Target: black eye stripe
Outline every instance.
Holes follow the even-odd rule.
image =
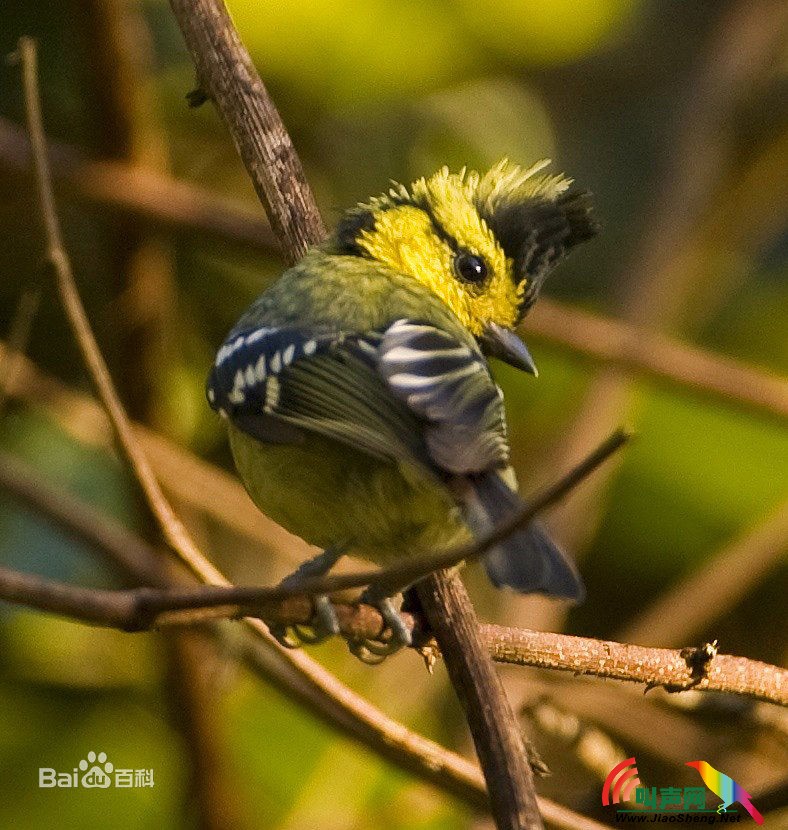
[[[452,250],[458,253],[461,251],[461,247],[455,238],[447,231],[434,214],[432,207],[428,201],[425,200],[416,204],[429,218],[435,233],[441,240],[447,243]]]

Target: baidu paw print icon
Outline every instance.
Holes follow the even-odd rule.
[[[112,782],[111,775],[114,769],[114,765],[107,760],[107,756],[105,752],[96,753],[90,750],[86,759],[79,761],[79,768],[83,773],[81,780],[82,786],[86,788],[106,788],[110,787]]]

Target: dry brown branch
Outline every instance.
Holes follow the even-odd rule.
[[[522,325],[525,332],[566,348],[572,352],[592,356],[610,365],[638,372],[661,381],[679,384],[695,391],[720,397],[727,402],[788,417],[788,380],[774,374],[746,366],[737,361],[718,356],[639,326],[589,313],[542,297]]]
[[[482,624],[482,640],[497,662],[554,669],[664,687],[671,691],[688,690],[726,691],[788,706],[788,670],[729,655],[716,655],[704,672],[692,674],[691,654],[677,650],[660,649]],[[20,463],[0,454],[0,488],[44,515],[74,537],[93,546],[135,578],[152,585],[164,585],[155,551],[139,538],[74,498],[55,492]],[[221,617],[238,617],[243,611],[237,607],[213,606],[217,614],[197,616],[188,612],[169,612],[145,621],[139,618],[137,598],[152,592],[87,590],[0,568],[0,598],[89,623],[138,630],[144,626],[191,625]],[[312,602],[307,596],[286,596],[278,589],[254,589],[258,598],[270,597],[257,605],[257,613],[271,623],[308,624],[313,614]],[[378,638],[385,627],[378,608],[339,600],[336,604],[342,635],[350,639]],[[417,635],[417,645],[425,642],[417,619],[405,613],[404,618]],[[165,601],[176,595],[170,589],[161,596]],[[197,597],[201,589],[195,589],[187,595]]]
[[[145,630],[158,623],[165,614],[220,608],[234,607],[231,617],[258,616],[261,605],[297,596],[324,594],[373,584],[389,588],[400,588],[417,581],[439,568],[448,568],[480,557],[494,545],[504,540],[519,528],[528,525],[538,513],[563,497],[619,448],[626,439],[625,433],[617,433],[557,482],[537,495],[490,531],[471,542],[411,560],[402,560],[382,569],[378,568],[357,572],[302,579],[296,584],[260,588],[232,586],[228,583],[182,592],[156,592],[143,590],[127,596],[107,612],[111,615],[103,620],[104,624],[134,630]],[[109,596],[102,598],[95,595],[95,608],[89,604],[84,606],[85,620],[101,623],[105,601],[112,604]]]
[[[48,141],[53,176],[65,194],[76,196],[103,208],[108,207],[168,229],[232,242],[267,252],[278,251],[278,245],[269,226],[259,214],[236,199],[226,198],[185,181],[123,162],[87,160],[77,148]],[[29,139],[23,130],[8,120],[0,117],[0,164],[8,172],[26,176],[30,168],[31,154]]]
[[[228,584],[225,579],[198,550],[166,499],[144,454],[135,439],[85,315],[63,245],[55,208],[37,87],[35,45],[29,38],[21,38],[18,51],[22,57],[27,114],[43,220],[46,234],[48,259],[53,269],[59,293],[79,346],[109,417],[121,448],[169,545],[201,580],[209,583]],[[272,680],[317,714],[390,759],[397,759],[402,766],[430,780],[444,781],[448,789],[467,792],[467,768],[444,749],[411,732],[373,707],[302,653],[286,654],[275,643],[260,620],[247,619],[245,624],[261,638],[256,650],[256,664],[261,673],[268,668]],[[583,819],[558,805],[549,805],[544,816],[560,826],[582,823]],[[523,781],[510,781],[502,776],[498,781],[501,785],[524,786]],[[274,650],[274,655],[261,653],[261,643]],[[510,711],[512,730],[518,727]],[[535,827],[542,825],[537,814]]]
[[[620,447],[626,439],[625,433],[617,433],[552,486],[546,489],[490,531],[470,542],[425,556],[413,561],[406,559],[385,567],[353,573],[306,578],[292,584],[262,588],[233,586],[227,583],[184,592],[160,592],[143,589],[116,597],[118,602],[112,603],[112,591],[101,597],[98,592],[91,598],[84,596],[83,619],[129,630],[150,629],[165,613],[235,606],[234,617],[256,616],[261,605],[297,596],[324,594],[373,584],[387,588],[402,588],[441,568],[449,568],[480,557],[493,546],[507,538],[518,529],[529,524],[538,513],[564,496]],[[6,598],[16,600],[20,595],[21,588],[17,588]],[[60,595],[56,590],[52,602],[58,602]],[[67,592],[67,585],[60,593]]]
[[[756,526],[712,556],[700,567],[663,594],[639,616],[623,629],[620,638],[625,641],[665,647],[676,646],[702,634],[704,628],[727,613],[774,567],[783,559],[788,548],[788,502],[783,502]],[[692,601],[698,597],[703,597],[703,602]]]
[[[788,706],[788,670],[740,657],[718,654],[699,667],[694,661],[698,648],[675,650],[651,648],[571,636],[486,625],[483,629],[483,635],[494,659],[500,662],[560,669],[582,674],[644,683],[648,688],[663,687],[669,691],[708,690],[730,692]]]
[[[668,692],[690,691],[714,691],[731,693],[784,706],[788,705],[788,670],[740,657],[717,654],[707,660],[698,658],[699,648],[675,650],[651,648],[579,637],[482,624],[480,640],[495,662],[557,670],[642,684],[649,688],[664,687]],[[312,602],[308,596],[293,596],[282,599],[272,590],[270,599],[256,603],[254,612],[247,607],[239,608],[229,595],[226,604],[210,603],[191,611],[170,611],[154,617],[140,613],[140,604],[160,597],[163,606],[171,598],[172,591],[151,589],[111,590],[85,589],[0,567],[0,599],[95,625],[133,631],[165,626],[190,626],[253,613],[268,622],[307,626],[315,613]],[[379,610],[370,605],[338,601],[335,605],[342,635],[350,640],[380,638],[385,626]],[[413,633],[418,647],[429,643],[416,618],[406,612],[402,617]],[[8,470],[0,461],[0,482],[5,488]],[[192,594],[197,600],[205,589],[194,589]],[[454,621],[448,620],[441,624],[453,627]]]

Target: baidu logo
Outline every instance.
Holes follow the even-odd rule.
[[[64,788],[105,789],[110,788],[154,787],[153,769],[118,769],[112,762],[107,761],[107,753],[90,751],[72,771],[58,771],[52,768],[39,768],[39,788]]]

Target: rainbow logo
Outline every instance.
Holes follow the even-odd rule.
[[[694,768],[698,771],[706,786],[723,801],[717,809],[718,814],[726,812],[728,807],[737,802],[743,806],[757,824],[761,825],[765,821],[762,815],[753,805],[749,793],[735,780],[714,768],[704,760],[690,761],[686,765]]]
[[[641,786],[636,765],[635,756],[618,763],[610,772],[605,780],[602,791],[602,805],[618,804],[621,800],[628,801],[634,787]]]

